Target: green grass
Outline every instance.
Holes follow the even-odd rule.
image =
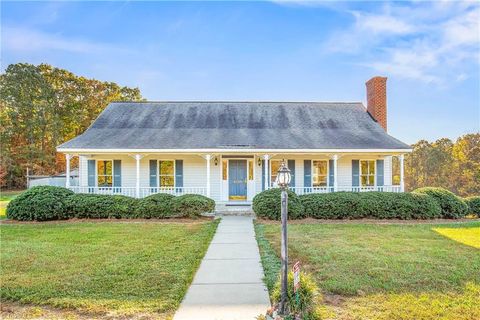
[[[25,224],[5,224],[0,226],[2,235],[1,266],[2,300],[38,305],[46,305],[58,308],[65,308],[93,314],[110,314],[118,315],[147,314],[162,318],[171,316],[178,307],[208,246],[217,226],[217,221],[171,222],[92,222]]]
[[[9,202],[24,191],[25,190],[16,190],[14,191],[0,191],[0,220],[5,219],[6,217],[6,208]]]
[[[440,227],[432,229],[440,234],[449,238],[455,241],[480,249],[480,228],[450,228]]]
[[[14,199],[14,198],[26,190],[14,190],[12,191],[0,191],[0,201],[10,201]]]
[[[313,274],[325,297],[326,303],[330,305],[335,314],[334,319],[475,319],[480,317],[477,305],[480,294],[480,250],[453,240],[438,233],[432,229],[442,228],[457,229],[456,234],[479,232],[480,222],[467,223],[439,225],[423,224],[370,224],[366,223],[326,224],[313,223],[307,224],[289,224],[289,254],[291,263],[300,260],[304,270]],[[280,226],[276,224],[257,224],[256,229],[266,276],[267,286],[270,288],[278,271],[278,260],[272,259],[272,249],[278,256],[280,244]]]

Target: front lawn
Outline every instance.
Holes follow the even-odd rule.
[[[178,307],[204,255],[217,226],[217,221],[199,221],[189,222],[159,222],[155,221],[127,222],[87,222],[16,224],[4,224],[0,226],[2,239],[1,258],[1,300],[25,304],[63,308],[93,315],[125,316],[142,314],[148,318],[163,318],[170,317]]]
[[[6,218],[6,208],[9,202],[24,191],[25,190],[16,190],[12,191],[0,191],[0,220]]]
[[[330,319],[473,319],[480,319],[480,310],[477,305],[480,298],[480,250],[474,247],[480,233],[480,222],[457,223],[436,225],[428,224],[401,224],[343,223],[333,224],[309,223],[295,223],[289,223],[289,254],[291,263],[300,260],[304,270],[313,274],[324,296],[324,300]],[[266,275],[267,284],[270,288],[278,272],[278,258],[280,243],[280,226],[276,223],[257,223],[256,229]]]

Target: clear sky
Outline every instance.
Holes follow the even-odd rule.
[[[461,134],[480,131],[480,4],[476,2],[308,2],[302,1],[240,2],[12,2],[1,1],[1,45],[2,71],[11,63],[26,62],[36,64],[44,62],[72,71],[76,74],[140,88],[144,97],[150,100],[243,100],[298,101],[365,101],[365,81],[375,75],[388,76],[388,111],[389,133],[409,144],[421,139],[433,140],[442,137],[456,138]]]

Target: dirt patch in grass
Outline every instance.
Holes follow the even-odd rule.
[[[367,224],[384,225],[388,225],[392,224],[395,225],[430,224],[450,224],[470,222],[480,222],[479,218],[452,219],[443,219],[421,220],[410,220],[390,219],[386,220],[372,219],[341,220],[322,219],[304,218],[306,219],[294,220],[288,220],[289,225],[308,224],[308,225],[317,224]],[[263,224],[280,224],[280,221],[269,220],[267,219],[257,218],[256,221]]]
[[[38,320],[50,320],[54,319],[71,320],[95,320],[99,319],[112,320],[133,320],[168,319],[165,314],[151,313],[139,313],[127,316],[111,313],[96,313],[81,312],[76,310],[60,309],[47,306],[26,305],[12,302],[3,302],[0,306],[0,315],[2,319],[9,320],[25,319]]]
[[[2,220],[0,224],[59,224],[82,223],[86,222],[91,223],[186,223],[205,222],[214,220],[216,218],[212,217],[202,216],[204,217],[192,218],[180,218],[158,219],[80,219],[74,218],[66,220],[39,221],[20,221],[8,219]]]

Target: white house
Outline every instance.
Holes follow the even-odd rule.
[[[282,160],[287,162],[293,176],[291,189],[298,194],[317,192],[352,191],[380,191],[403,192],[403,155],[411,151],[411,147],[387,134],[386,77],[374,77],[367,82],[367,109],[359,102],[126,102],[115,102],[110,104],[84,133],[58,147],[58,151],[67,154],[67,177],[70,170],[69,160],[74,156],[79,156],[79,186],[72,186],[68,180],[66,186],[76,192],[114,194],[142,197],[161,192],[177,195],[192,193],[202,194],[213,198],[218,204],[233,206],[249,205],[254,195],[268,188],[274,187],[276,172]],[[392,156],[400,159],[400,181],[396,186],[392,182]]]

